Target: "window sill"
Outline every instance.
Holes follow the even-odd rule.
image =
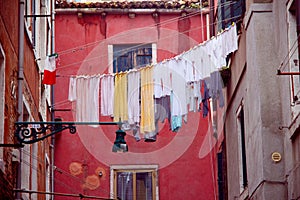
[[[300,128],[300,113],[298,113],[298,114],[293,120],[290,126],[288,127],[289,131],[289,137],[292,141],[298,134],[299,136]]]

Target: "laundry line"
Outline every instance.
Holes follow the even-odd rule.
[[[138,124],[144,134],[152,134],[155,130],[155,116],[152,111],[155,111],[155,105],[154,100],[168,96],[171,97],[170,104],[171,115],[170,124],[174,122],[182,122],[183,117],[187,115],[188,111],[187,107],[195,107],[195,100],[197,100],[196,106],[196,110],[199,110],[199,104],[204,102],[210,97],[223,101],[222,86],[222,82],[219,70],[226,65],[226,57],[231,53],[237,50],[238,46],[238,39],[235,23],[218,35],[210,40],[200,44],[181,54],[153,65],[137,69],[133,69],[123,72],[108,74],[82,75],[71,76],[69,84],[69,101],[76,101],[76,121],[98,121],[100,111],[103,116],[113,116],[114,120],[129,121],[129,124]],[[205,84],[206,90],[209,90],[209,96],[205,90],[201,96],[200,91],[199,83]],[[189,97],[191,101],[187,102],[187,91],[193,88],[194,90]],[[153,77],[146,81],[141,76],[142,73],[146,77]],[[101,96],[101,107],[98,103]],[[146,113],[143,109],[149,110]],[[130,92],[128,96],[128,88]]]

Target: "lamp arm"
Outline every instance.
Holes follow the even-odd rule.
[[[58,124],[47,124],[46,126],[43,124],[16,124],[16,128],[15,135],[20,144],[32,144],[39,141],[43,140],[64,130],[69,129],[69,133],[74,134],[76,133],[76,127],[72,124],[69,123],[65,124],[61,123],[63,124],[56,125]],[[50,133],[46,133],[50,131]]]
[[[69,129],[69,133],[74,134],[76,133],[76,126],[74,125],[118,125],[120,130],[122,123],[121,121],[117,122],[63,122],[59,120],[55,121],[49,122],[15,122],[15,126],[16,128],[15,132],[15,136],[20,144],[32,144],[39,141],[43,140],[51,136],[61,132],[64,130]]]

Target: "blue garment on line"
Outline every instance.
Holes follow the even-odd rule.
[[[182,126],[182,116],[175,116],[171,115],[171,130],[174,132],[178,132],[178,131]],[[171,106],[173,101],[174,96],[173,91],[172,90],[170,98]]]

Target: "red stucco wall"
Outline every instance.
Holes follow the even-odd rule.
[[[55,192],[76,193],[106,197],[110,197],[110,165],[125,164],[155,164],[159,166],[158,174],[159,198],[163,200],[172,199],[203,199],[207,200],[214,199],[217,194],[216,173],[215,142],[211,136],[209,122],[210,116],[203,118],[201,112],[188,114],[188,122],[177,133],[171,132],[167,123],[160,125],[160,131],[156,142],[148,143],[142,141],[136,142],[131,132],[127,132],[126,140],[129,147],[129,152],[123,154],[111,152],[112,146],[115,136],[116,126],[102,126],[95,128],[84,126],[78,126],[76,135],[71,135],[66,131],[56,137],[55,164],[57,168],[55,175]],[[68,95],[68,87],[70,75],[107,73],[109,65],[108,60],[108,44],[136,43],[157,43],[157,61],[172,57],[200,43],[202,39],[206,39],[206,29],[202,30],[204,34],[202,37],[201,24],[207,21],[202,21],[199,15],[182,21],[178,20],[179,15],[172,14],[162,15],[156,20],[150,15],[137,15],[132,20],[126,15],[116,15],[108,14],[104,19],[99,15],[84,15],[78,18],[76,13],[65,15],[57,13],[55,22],[56,28],[56,51],[59,55],[57,70],[58,78],[55,87],[55,98],[56,108],[70,109],[73,111],[56,112],[56,116],[61,117],[63,121],[74,121],[75,110],[71,102],[67,101]],[[87,177],[98,179],[100,185],[91,189],[85,182]],[[101,117],[100,121],[111,121],[109,117]],[[100,179],[97,175],[100,169],[104,174]],[[56,197],[56,199],[69,199],[65,197]],[[161,22],[158,27],[156,22]]]

